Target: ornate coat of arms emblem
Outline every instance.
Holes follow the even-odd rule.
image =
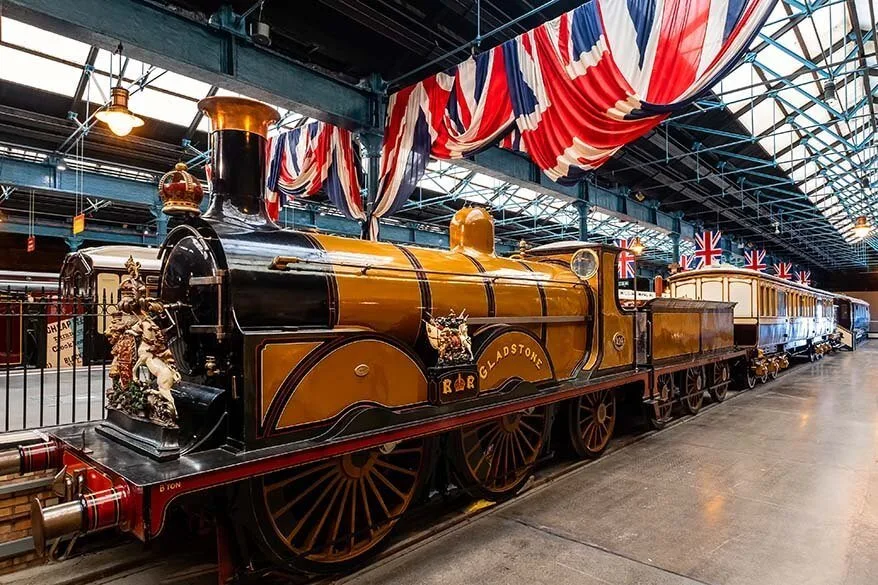
[[[471,362],[473,358],[471,340],[468,333],[467,316],[464,312],[457,316],[452,310],[448,316],[435,318],[431,317],[429,321],[425,321],[427,336],[430,344],[438,353],[437,366],[445,366]]]
[[[113,386],[106,391],[108,408],[167,427],[176,427],[177,413],[171,390],[181,378],[166,342],[165,335],[155,320],[165,312],[161,302],[147,295],[147,290],[139,272],[140,265],[131,256],[125,264],[128,272],[120,284],[119,299],[105,333],[112,347],[111,354],[113,358],[109,371]]]

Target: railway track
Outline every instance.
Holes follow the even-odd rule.
[[[0,577],[0,585],[82,585],[86,584],[115,585],[159,584],[164,585],[214,585],[217,581],[216,553],[212,546],[194,547],[185,543],[186,552],[179,552],[181,543],[158,540],[152,548],[135,541],[128,540],[113,547],[94,551],[84,548],[62,563],[51,563]],[[507,505],[528,497],[566,476],[592,464],[593,460],[576,460],[557,454],[550,454],[530,479],[521,493],[507,502],[496,503],[473,499],[460,489],[443,494],[432,494],[428,501],[404,519],[387,547],[364,568],[344,576],[307,578],[270,569],[245,571],[240,581],[245,584],[324,585],[350,583],[359,575],[467,524],[485,513],[502,509]],[[742,395],[747,390],[730,390],[723,403],[709,402],[697,415],[677,417],[662,430],[647,430],[643,422],[628,420],[617,437],[611,440],[604,457],[611,456],[631,445],[689,421]],[[213,541],[212,536],[196,539],[201,543]],[[186,543],[194,542],[189,534]]]

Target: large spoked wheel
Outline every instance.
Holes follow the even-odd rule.
[[[647,409],[650,424],[654,429],[659,430],[665,427],[670,421],[672,417],[673,402],[676,392],[676,387],[673,374],[667,373],[659,376],[656,382],[655,394],[651,408]]]
[[[684,408],[688,413],[693,415],[698,413],[703,405],[705,385],[705,375],[703,367],[695,367],[686,369],[684,376],[682,403]]]
[[[600,456],[606,448],[614,430],[616,419],[616,398],[615,393],[611,388],[587,394],[570,401],[569,409],[569,428],[571,443],[576,453],[581,457],[596,458]]]
[[[715,402],[721,402],[726,398],[731,379],[730,368],[728,362],[717,362],[712,365],[713,370],[712,383],[708,390],[712,400]]]
[[[500,500],[516,494],[529,478],[549,433],[551,421],[549,407],[537,407],[488,421],[467,426],[452,432],[449,446],[455,469],[463,487],[478,497],[490,500]]]
[[[380,448],[363,451],[280,471],[251,480],[251,498],[258,532],[263,544],[278,562],[291,568],[311,573],[335,572],[352,568],[376,551],[415,498],[429,470],[432,459],[434,440],[422,438],[384,445]]]

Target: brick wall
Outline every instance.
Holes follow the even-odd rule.
[[[30,509],[32,500],[37,497],[46,504],[57,504],[57,497],[53,494],[50,484],[34,485],[38,480],[51,479],[53,473],[0,476],[0,512],[0,551],[3,551],[3,544],[10,543],[30,536]],[[0,574],[6,574],[30,566],[43,563],[43,559],[38,559],[30,546],[30,552],[19,553],[8,556],[0,556]]]

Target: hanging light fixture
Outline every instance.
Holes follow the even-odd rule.
[[[112,132],[118,136],[127,136],[133,128],[143,126],[145,121],[131,112],[128,106],[130,91],[122,86],[122,45],[120,44],[115,52],[119,55],[119,72],[117,85],[111,88],[111,104],[95,114],[96,118],[107,125]]]
[[[645,248],[639,237],[635,237],[629,246],[632,252],[636,255],[642,254]]]
[[[853,228],[854,235],[860,239],[864,238],[871,232],[872,228],[865,216],[860,216],[856,218],[854,227]]]

